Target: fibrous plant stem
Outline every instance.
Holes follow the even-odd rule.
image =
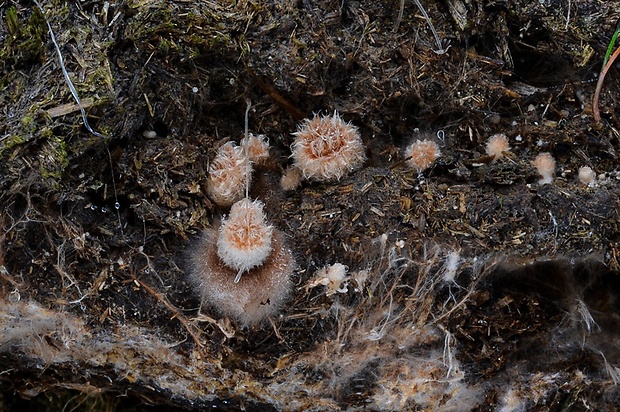
[[[598,124],[601,120],[599,108],[599,100],[600,94],[605,76],[616,59],[620,53],[620,48],[619,46],[606,63],[599,76],[596,89],[593,100],[593,117]]]

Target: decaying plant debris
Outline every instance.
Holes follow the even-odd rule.
[[[600,99],[602,122],[593,122],[591,102],[605,50],[619,18],[620,1],[422,1],[428,20],[413,1],[185,2],[130,0],[118,2],[41,2],[42,12],[32,2],[4,2],[2,11],[0,58],[3,120],[0,124],[0,378],[3,389],[0,404],[17,405],[20,397],[78,408],[125,404],[116,397],[130,394],[130,400],[199,410],[208,406],[252,410],[362,410],[608,410],[620,402],[620,331],[618,118],[615,113],[620,79],[615,68],[608,72]],[[197,236],[228,212],[208,200],[205,185],[210,161],[224,141],[242,139],[247,98],[252,102],[249,130],[269,136],[272,157],[256,171],[250,197],[262,200],[270,222],[287,235],[298,265],[293,295],[279,318],[248,330],[205,310],[184,278]],[[334,183],[305,182],[291,193],[279,189],[280,177],[290,163],[292,135],[300,118],[335,111],[358,127],[367,148],[365,167]],[[439,142],[442,156],[422,175],[408,168],[402,153],[410,141],[426,138]],[[49,22],[91,127],[104,138],[88,132],[62,73],[45,21]],[[551,152],[558,164],[554,183],[541,186],[531,160],[540,152]],[[485,153],[486,138],[499,132],[508,135],[511,151],[494,163]],[[345,278],[331,289],[322,283],[320,269],[338,263],[348,266]],[[584,185],[577,177],[579,167],[590,166],[598,175],[593,185]],[[439,53],[431,24],[444,48]]]

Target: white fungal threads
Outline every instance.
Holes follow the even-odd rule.
[[[263,212],[264,205],[260,202],[243,199],[232,206],[228,219],[223,220],[219,229],[217,244],[217,254],[224,263],[239,272],[233,282],[238,283],[242,274],[257,266],[262,265],[271,252],[271,243],[273,227],[266,224],[266,218]]]
[[[456,274],[462,259],[458,251],[452,251],[447,255],[444,266],[443,271],[443,278],[446,283],[451,283],[455,282]]]
[[[336,293],[345,293],[348,291],[347,282],[348,278],[347,274],[348,270],[347,266],[340,263],[337,263],[325,266],[316,273],[314,278],[306,287],[306,289],[311,289],[320,285],[327,286],[327,296],[330,296]]]
[[[292,155],[295,160],[295,165],[301,172],[306,179],[313,179],[321,181],[329,181],[338,180],[346,174],[361,167],[366,158],[365,149],[357,128],[341,119],[338,113],[334,112],[331,116],[319,116],[315,115],[313,119],[306,119],[299,127],[297,132],[293,133],[295,140],[292,146]]]

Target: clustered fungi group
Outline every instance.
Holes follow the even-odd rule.
[[[251,182],[253,169],[250,165],[263,163],[269,156],[269,144],[266,136],[250,134],[242,139],[239,146],[232,142],[228,142],[221,146],[209,167],[209,175],[207,181],[207,194],[216,204],[222,207],[229,207],[244,197],[246,185]]]
[[[205,230],[192,258],[193,265],[189,278],[201,295],[203,304],[235,319],[244,326],[256,325],[276,313],[291,292],[290,278],[295,268],[295,261],[291,250],[286,246],[283,233],[268,223],[261,200],[250,200],[248,194],[255,166],[264,163],[269,157],[269,143],[266,136],[246,132],[239,145],[231,141],[220,146],[210,165],[207,183],[207,193],[211,200],[221,208],[230,208],[228,216],[222,218],[214,229]],[[335,111],[332,115],[317,115],[300,123],[291,147],[293,163],[284,173],[281,180],[282,189],[287,191],[296,189],[303,179],[324,182],[338,181],[347,174],[360,168],[366,160],[365,147],[357,127],[343,120]],[[421,140],[417,139],[406,148],[404,155],[407,166],[421,174],[432,165],[441,155],[438,143],[429,138]],[[328,294],[345,292],[346,267],[340,263],[324,268],[311,287],[328,286]],[[505,134],[497,134],[489,137],[485,150],[491,163],[510,155],[510,145]],[[541,153],[531,162],[541,176],[539,185],[553,183],[556,164],[550,153]],[[579,179],[585,184],[592,185],[596,176],[592,168],[584,167],[579,170]]]
[[[212,201],[222,208],[230,207],[229,215],[221,220],[217,229],[206,230],[192,257],[194,264],[189,278],[200,293],[203,303],[217,310],[223,315],[232,317],[245,326],[255,325],[275,313],[290,293],[291,284],[290,277],[295,267],[295,262],[291,251],[285,246],[283,234],[267,222],[263,203],[258,200],[250,201],[248,194],[255,165],[265,161],[269,156],[269,146],[266,137],[249,134],[237,145],[233,142],[228,142],[220,147],[210,165],[207,183],[207,192]],[[291,190],[298,186],[302,178],[319,181],[334,181],[361,167],[366,158],[364,144],[356,127],[342,120],[338,113],[332,115],[318,116],[304,121],[294,135],[295,139],[292,148],[293,165],[285,174],[281,183],[284,190]]]

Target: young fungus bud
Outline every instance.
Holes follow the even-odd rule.
[[[578,177],[580,181],[584,184],[589,186],[593,186],[595,184],[596,174],[592,168],[588,166],[584,166],[579,168],[578,173]]]
[[[438,145],[433,141],[426,139],[422,141],[418,140],[408,146],[405,152],[406,162],[409,166],[421,172],[427,169],[441,154]]]
[[[539,154],[532,162],[532,164],[536,169],[543,179],[540,179],[538,183],[541,185],[553,183],[554,177],[556,166],[555,160],[551,154],[547,152]]]
[[[361,167],[365,159],[365,148],[357,128],[341,119],[338,113],[334,111],[334,115],[320,116],[315,115],[313,119],[306,119],[298,127],[298,131],[293,134],[295,138],[292,148],[292,155],[295,160],[295,165],[302,173],[305,178],[326,181],[338,180],[346,174]]]
[[[294,166],[289,166],[291,167],[287,168],[281,178],[280,184],[283,190],[287,191],[291,191],[296,189],[300,185],[302,178],[302,172],[298,168]]]
[[[488,139],[486,146],[486,151],[487,155],[494,157],[493,161],[494,161],[504,156],[504,153],[510,150],[509,142],[505,134],[495,134]]]

